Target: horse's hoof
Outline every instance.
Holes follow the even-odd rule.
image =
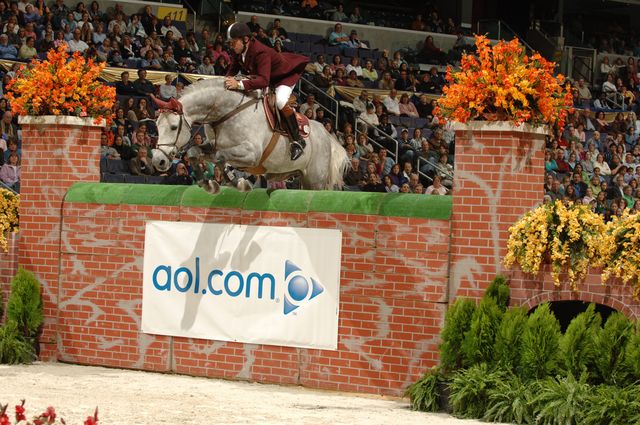
[[[247,192],[252,190],[252,186],[250,182],[247,180],[243,178],[239,178],[237,184],[237,189],[241,192]]]
[[[208,193],[212,195],[218,194],[220,191],[220,186],[216,181],[212,180],[203,180],[200,184],[201,187]]]

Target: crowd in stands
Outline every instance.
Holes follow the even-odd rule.
[[[621,215],[624,210],[640,211],[640,191],[637,186],[640,181],[640,146],[637,141],[640,134],[640,124],[634,112],[618,113],[612,121],[592,117],[588,112],[576,110],[570,117],[564,132],[548,139],[545,154],[545,167],[546,173],[544,189],[546,201],[562,200],[569,202],[580,202],[589,206],[596,212],[602,214],[608,221],[611,217]]]
[[[315,0],[269,0],[265,2],[249,0],[236,1],[235,7],[240,10],[278,15],[292,16],[311,19],[316,19],[355,24],[364,24],[400,28],[437,33],[457,34],[460,30],[453,17],[442,18],[438,6],[430,2],[423,2],[419,6],[404,10],[398,7],[391,8],[377,8],[371,4],[366,8],[356,3],[346,8],[342,2],[333,3]]]

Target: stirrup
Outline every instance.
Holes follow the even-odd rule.
[[[291,143],[290,150],[291,156],[291,160],[294,161],[298,159],[304,152],[304,148],[303,144],[298,141],[292,141]]]

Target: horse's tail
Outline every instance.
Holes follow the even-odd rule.
[[[344,183],[343,181],[343,177],[350,167],[350,162],[346,150],[342,147],[334,136],[330,136],[331,142],[331,159],[330,163],[328,185],[327,189],[331,190],[335,188],[342,189]]]

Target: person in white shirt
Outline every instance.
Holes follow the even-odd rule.
[[[360,65],[359,58],[355,56],[351,59],[350,64],[346,66],[346,72],[347,76],[353,69],[355,71],[358,78],[362,78],[363,74],[362,73],[362,68]]]
[[[176,87],[172,84],[173,78],[171,74],[167,74],[165,77],[165,84],[159,86],[159,91],[160,97],[165,101],[171,98],[177,98],[177,94]]]
[[[388,112],[397,116],[400,116],[399,101],[397,98],[397,89],[391,89],[388,96],[384,98],[383,103]]]
[[[76,28],[73,33],[73,39],[69,40],[67,44],[68,44],[69,52],[73,53],[77,51],[83,53],[89,48],[88,44],[84,42],[84,41],[80,39],[81,31],[80,29]]]
[[[299,110],[301,114],[305,115],[306,111],[310,109],[312,111],[312,115],[311,119],[315,119],[316,115],[316,111],[318,110],[319,106],[315,101],[315,95],[311,94],[310,93],[307,97],[306,102],[300,105]]]
[[[369,132],[370,130],[372,133],[379,124],[378,116],[376,114],[374,105],[370,103],[367,106],[365,111],[359,115],[358,120],[358,124],[360,131],[364,132],[365,131]]]
[[[362,90],[359,96],[358,96],[354,98],[352,103],[354,107],[354,108],[359,114],[364,112],[366,111],[366,107],[369,102],[369,95],[367,90]]]
[[[447,193],[447,189],[441,184],[441,180],[440,176],[436,175],[433,179],[432,185],[431,185],[425,190],[425,194],[442,195],[446,195]]]
[[[161,32],[164,37],[168,31],[172,31],[174,36],[178,39],[184,37],[184,36],[179,29],[172,24],[172,19],[168,16],[166,16],[163,21],[162,27],[161,28]]]

